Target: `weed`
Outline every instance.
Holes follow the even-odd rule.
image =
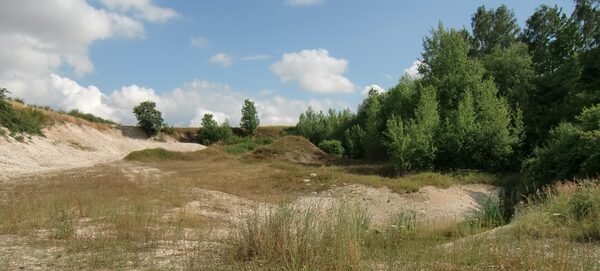
[[[503,215],[504,215],[503,204],[501,199],[497,197],[491,196],[486,196],[481,199],[480,207],[475,211],[468,220],[468,223],[475,225],[479,227],[488,228],[492,228],[504,225],[505,221]]]
[[[54,237],[58,239],[65,239],[72,235],[73,230],[71,220],[68,213],[66,209],[63,208],[55,219],[54,224]]]

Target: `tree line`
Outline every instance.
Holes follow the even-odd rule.
[[[540,6],[528,19],[525,26],[520,27],[512,11],[503,5],[495,9],[478,8],[471,18],[471,29],[447,29],[440,23],[424,40],[418,79],[403,77],[396,86],[382,93],[372,89],[353,114],[350,110],[317,112],[310,108],[300,116],[296,131],[316,144],[337,145],[344,155],[352,158],[391,161],[399,172],[430,170],[475,169],[494,171],[523,171],[535,184],[546,184],[559,179],[595,177],[600,173],[600,52],[598,46],[600,35],[600,0],[576,0],[573,14],[566,14],[560,7]]]
[[[152,101],[143,101],[132,110],[138,122],[138,126],[149,136],[155,135],[161,131],[171,133],[172,128],[165,124],[160,111],[156,109],[156,103]],[[203,115],[201,122],[201,127],[198,132],[199,143],[209,145],[218,142],[224,142],[233,137],[233,133],[228,120],[225,120],[220,126],[215,119],[213,114],[208,113]],[[255,134],[260,122],[254,102],[246,98],[241,110],[242,116],[240,122],[240,127],[245,131],[251,135]]]

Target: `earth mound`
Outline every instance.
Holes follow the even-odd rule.
[[[262,147],[247,155],[248,157],[261,160],[281,160],[305,164],[320,164],[331,160],[330,156],[321,150],[304,137],[298,136],[285,136],[280,138],[271,144]]]

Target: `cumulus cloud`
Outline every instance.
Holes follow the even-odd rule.
[[[19,1],[3,1],[0,11],[0,66],[0,81],[4,87],[9,88],[14,95],[23,98],[32,103],[47,103],[68,106],[61,99],[65,97],[55,88],[59,85],[68,89],[66,81],[52,75],[60,69],[71,68],[76,74],[80,76],[93,72],[94,66],[89,57],[89,48],[95,41],[112,38],[139,38],[144,36],[144,26],[141,22],[127,14],[112,10],[101,9],[90,5],[84,0],[73,0],[69,1],[55,0],[38,1],[34,0],[21,0]],[[80,91],[74,93],[89,93],[89,91]]]
[[[211,47],[210,46],[210,42],[206,37],[200,36],[195,36],[190,39],[190,45],[194,47],[205,48]]]
[[[271,65],[271,70],[280,77],[283,82],[298,81],[301,88],[310,91],[324,93],[344,93],[353,92],[356,87],[350,80],[342,75],[348,68],[348,61],[344,59],[337,59],[330,56],[328,51],[324,49],[316,49],[314,50],[304,50],[300,52],[284,54],[281,60]]]
[[[233,61],[233,57],[231,55],[224,53],[220,53],[213,56],[209,59],[209,62],[213,63],[218,64],[224,67],[228,67],[232,65]]]
[[[419,73],[418,68],[422,63],[420,60],[415,60],[410,67],[404,70],[404,74],[409,77],[415,79],[417,79],[421,77],[422,75]]]
[[[316,5],[321,4],[325,2],[325,0],[286,0],[285,3],[286,5],[294,7],[303,7]]]
[[[361,90],[361,95],[365,97],[368,96],[368,95],[372,88],[373,89],[379,93],[382,93],[386,91],[384,88],[376,84],[374,84],[364,87],[362,91]]]
[[[270,59],[270,57],[269,55],[259,54],[261,55],[256,55],[248,56],[241,58],[241,60],[246,61],[262,61]]]
[[[175,10],[158,6],[152,3],[151,0],[101,0],[99,1],[109,9],[114,10],[121,12],[127,13],[131,13],[137,18],[145,20],[150,22],[154,22],[163,23],[174,18],[178,17],[179,15]]]
[[[153,89],[136,85],[125,86],[106,95],[95,86],[82,87],[76,82],[68,78],[52,75],[50,80],[56,102],[51,104],[66,110],[75,109],[117,121],[124,124],[132,124],[136,121],[131,109],[141,102],[149,100],[156,102],[158,108],[163,114],[163,118],[169,123],[176,126],[187,126],[198,127],[204,114],[209,113],[214,115],[219,124],[228,119],[233,126],[238,124],[241,117],[241,108],[245,99],[249,98],[255,102],[262,124],[294,125],[298,120],[298,116],[310,106],[317,110],[325,110],[329,108],[348,108],[350,104],[340,101],[333,101],[328,99],[320,100],[313,99],[308,101],[285,98],[277,95],[273,96],[248,97],[245,93],[233,90],[229,85],[202,80],[195,80],[180,87],[172,90],[159,93]]]

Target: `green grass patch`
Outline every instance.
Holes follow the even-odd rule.
[[[194,161],[204,159],[204,158],[214,156],[220,153],[220,151],[214,148],[210,148],[193,152],[183,152],[171,151],[161,148],[154,148],[152,149],[148,149],[137,151],[132,152],[125,157],[124,156],[124,160],[132,161],[149,162],[172,161]]]
[[[230,154],[234,154],[238,155],[247,153],[255,150],[261,146],[270,144],[274,141],[270,138],[258,138],[242,137],[234,136],[227,140],[226,144],[221,147],[224,151]]]

